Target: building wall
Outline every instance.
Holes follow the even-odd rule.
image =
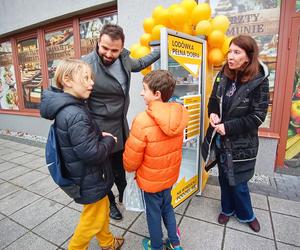
[[[103,6],[112,5],[114,1],[97,0],[77,1],[66,0],[62,1],[54,0],[48,1],[38,1],[28,0],[25,7],[25,1],[19,0],[15,0],[13,7],[8,4],[12,1],[6,0],[2,0],[0,4],[0,35],[6,33],[43,22],[43,20],[63,19],[72,13],[89,10]],[[123,28],[126,36],[125,41],[125,47],[130,48],[131,45],[138,42],[140,37],[143,33],[143,28],[142,24],[144,19],[150,16],[153,10],[157,5],[161,5],[167,7],[174,3],[180,2],[180,0],[153,0],[149,1],[133,0],[129,1],[117,0],[118,12],[118,22]],[[46,137],[49,129],[50,122],[44,119],[38,117],[34,117],[15,115],[0,114],[0,129],[8,129],[12,131],[19,131],[26,132],[30,134],[42,136]],[[260,138],[260,146],[258,155],[256,173],[263,174],[269,176],[273,175],[274,171],[274,164],[276,155],[277,143],[277,139]],[[145,109],[144,101],[140,96],[140,92],[142,88],[142,74],[133,72],[132,76],[130,96],[131,100],[128,116],[130,125],[135,115]],[[35,15],[23,17],[24,12],[32,13],[32,6],[34,5],[39,9],[48,11],[36,11]],[[16,9],[23,9],[23,12],[14,13]],[[8,18],[12,16],[16,16],[12,21]]]
[[[18,32],[25,29],[28,29],[28,27],[38,27],[39,25],[48,23],[52,21],[57,20],[64,19],[77,13],[82,13],[97,9],[101,7],[107,7],[112,5],[117,2],[113,0],[83,0],[85,1],[77,0],[45,0],[41,1],[35,0],[13,0],[15,1],[7,0],[0,0],[0,37],[8,34]]]

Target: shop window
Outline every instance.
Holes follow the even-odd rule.
[[[112,16],[99,17],[83,21],[80,22],[80,39],[81,55],[85,55],[91,52],[95,47],[100,34],[100,31],[103,26],[104,25],[108,23],[116,24],[117,22],[117,15],[110,15]]]
[[[54,81],[54,75],[57,65],[61,59],[73,58],[75,57],[74,46],[74,41],[73,28],[69,27],[71,28],[67,28],[45,34],[46,51],[47,59],[48,73],[49,85],[56,86],[55,82]]]
[[[280,1],[276,0],[267,0],[263,1],[251,0],[241,0],[237,1],[229,0],[209,0],[210,4],[212,8],[213,16],[218,15],[226,15],[229,19],[231,23],[226,36],[235,36],[241,34],[247,34],[255,38],[258,44],[260,53],[260,59],[268,66],[270,74],[269,78],[270,90],[270,100],[267,118],[261,127],[270,128],[274,90],[275,71],[277,59],[278,33],[279,29],[280,7]]]
[[[300,0],[296,0],[296,12],[300,12]]]
[[[24,107],[27,109],[38,109],[40,104],[42,87],[42,78],[41,71],[39,54],[39,50],[37,38],[33,38],[21,41],[17,43],[19,68],[21,75],[21,80],[22,90],[24,102]]]
[[[17,88],[14,67],[12,60],[12,47],[10,42],[2,42],[4,43],[0,43],[0,109],[19,110],[18,103]]]

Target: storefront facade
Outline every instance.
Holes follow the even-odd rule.
[[[143,33],[142,23],[145,18],[149,17],[156,6],[161,5],[166,8],[181,1],[170,0],[164,1],[160,0],[144,1],[137,0],[127,1],[84,1],[74,4],[71,0],[61,1],[26,1],[26,7],[24,1],[16,1],[12,7],[9,0],[2,0],[0,6],[0,129],[25,132],[30,134],[46,136],[49,128],[49,122],[39,117],[39,104],[42,90],[53,84],[53,74],[59,59],[66,58],[79,58],[93,49],[101,26],[108,22],[120,24],[124,29],[126,36],[125,47],[129,48],[133,44],[137,42]],[[260,58],[268,65],[270,72],[270,102],[267,119],[260,130],[260,147],[257,165],[258,174],[272,175],[275,169],[287,169],[287,171],[300,169],[300,161],[298,157],[300,150],[300,62],[298,54],[298,42],[300,22],[297,1],[261,0],[242,0],[238,1],[222,0],[209,0],[213,15],[226,15],[232,23],[226,35],[250,34],[257,40],[260,50]],[[143,101],[140,95],[142,74],[133,74],[131,90],[131,104],[128,116],[130,123],[136,113],[142,111],[144,107]],[[19,11],[17,15],[15,10],[33,11],[33,9],[40,10],[31,18]]]

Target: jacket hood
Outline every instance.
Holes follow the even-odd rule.
[[[153,118],[160,128],[166,135],[171,136],[175,136],[182,133],[188,122],[188,112],[184,106],[180,104],[176,103],[166,103],[154,101],[155,102],[151,102],[148,106],[148,109],[146,110],[147,114]]]
[[[71,95],[67,93],[65,93],[60,89],[51,86],[48,89],[43,91],[41,99],[40,109],[40,113],[42,117],[49,120],[53,120],[61,109],[69,105],[80,104],[84,101],[78,99]]]

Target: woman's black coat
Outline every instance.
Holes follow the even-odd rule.
[[[236,92],[231,98],[231,104],[226,113],[222,115],[222,103],[227,83],[230,80],[223,74],[223,70],[217,75],[209,101],[208,106],[208,116],[212,113],[218,114],[224,124],[225,130],[225,136],[221,136],[222,147],[226,153],[227,164],[228,170],[227,175],[230,185],[235,185],[241,182],[249,180],[253,175],[259,143],[258,134],[258,127],[262,124],[265,119],[267,112],[269,100],[269,90],[268,71],[265,65],[261,63],[260,68],[260,73],[251,80],[241,85]],[[206,169],[207,171],[217,163],[215,138],[216,132],[214,132],[214,128],[210,125],[208,129],[202,145],[202,155],[206,162]]]

